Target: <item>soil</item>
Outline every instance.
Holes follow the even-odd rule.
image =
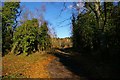
[[[66,68],[66,66],[64,66],[60,61],[59,63],[59,58],[55,58],[55,59],[51,61],[48,65],[47,69],[52,79],[53,78],[73,78],[80,79],[80,77],[76,75]]]

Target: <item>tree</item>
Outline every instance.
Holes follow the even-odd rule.
[[[1,11],[2,11],[2,7],[0,6],[0,52],[2,56],[2,12]],[[0,4],[1,5],[1,4]]]
[[[94,53],[94,51],[98,51],[103,54],[105,53],[106,54],[114,51],[110,51],[115,49],[117,52],[118,54],[119,52],[120,44],[119,40],[120,42],[119,32],[120,30],[118,26],[119,24],[119,9],[120,11],[119,3],[117,3],[117,5],[112,4],[114,3],[106,2],[93,2],[91,3],[85,2],[85,6],[84,7],[86,11],[78,14],[76,18],[74,15],[72,20],[73,32],[73,47],[78,50],[83,51],[87,51],[92,50]]]
[[[27,55],[28,55],[32,52],[37,50],[37,44],[38,40],[37,42],[38,27],[39,25],[37,19],[31,19],[33,20],[28,20],[23,24],[17,28],[16,29],[15,33],[14,31],[13,42],[13,47],[11,52],[14,53],[19,54],[23,53]]]
[[[90,50],[92,46],[91,40],[92,41],[93,30],[94,24],[94,20],[92,20],[93,18],[93,14],[86,13],[84,14],[79,14],[76,19],[75,18],[73,15],[73,19],[72,22],[74,22],[73,25],[74,23],[73,28],[73,39],[72,37],[73,43],[73,47],[77,50],[83,51],[84,50]],[[75,22],[74,21],[75,19]]]
[[[20,21],[19,25],[23,24],[24,23],[28,20],[30,20],[34,18],[33,13],[29,10],[30,9],[25,6],[25,5],[21,5],[20,7],[21,11],[22,11],[20,16],[19,17],[19,23]]]
[[[38,46],[39,50],[43,50],[41,51],[46,50],[47,50],[51,48],[51,41],[49,33],[48,35],[48,30],[47,23],[45,21],[44,24],[40,27],[39,31],[38,35],[39,33],[38,40],[39,45]]]
[[[50,49],[51,47],[50,35],[48,34],[48,30],[47,23],[45,23],[40,27],[39,28],[39,24],[38,20],[33,18],[32,20],[28,20],[23,24],[21,26],[17,27],[15,33],[14,31],[13,42],[13,46],[11,52],[12,53],[18,54],[17,55],[22,53],[26,55],[28,55],[33,52],[35,51],[39,51],[37,50],[41,51]]]
[[[19,2],[4,2],[4,5],[2,7],[2,42],[3,40],[2,45],[3,46],[2,49],[3,49],[2,52],[4,57],[6,51],[11,49],[12,39],[14,30],[15,30],[17,24],[17,20],[16,20],[19,15],[20,15],[21,11],[19,10],[20,6]]]

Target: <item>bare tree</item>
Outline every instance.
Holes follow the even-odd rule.
[[[43,5],[39,7],[41,8],[36,8],[35,11],[36,9],[35,13],[35,17],[38,19],[40,27],[45,21],[44,18],[44,14],[46,10],[46,8],[45,4],[41,4]]]
[[[20,21],[19,19],[20,24],[22,24],[26,21],[31,19],[34,18],[33,13],[28,9],[30,8],[28,8],[24,5],[22,5],[21,8],[22,12],[20,16]]]

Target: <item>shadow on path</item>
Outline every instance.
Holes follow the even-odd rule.
[[[120,72],[116,70],[118,70],[117,66],[118,66],[118,64],[106,63],[102,62],[104,63],[97,62],[94,58],[93,60],[93,57],[89,56],[84,56],[82,55],[81,57],[80,53],[78,56],[76,55],[71,54],[70,50],[72,49],[57,49],[57,50],[54,54],[55,56],[59,58],[59,62],[61,62],[65,67],[66,65],[66,68],[72,72],[72,73],[77,75],[80,76],[80,80],[98,80],[109,79],[114,80],[119,78],[119,73],[117,72]],[[117,69],[115,69],[116,67]]]
[[[67,55],[69,54],[61,50],[59,50],[53,54],[59,59],[57,59],[55,60],[63,64],[66,68],[67,69],[73,73],[75,75],[79,76],[80,78],[80,80],[92,80],[94,79],[90,78],[88,73],[86,73],[86,72],[82,67],[79,63],[78,65],[75,61],[74,62],[71,55]],[[73,76],[73,78],[77,78],[75,77]]]

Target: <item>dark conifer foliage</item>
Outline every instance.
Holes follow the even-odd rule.
[[[101,3],[95,3],[97,2],[91,3],[90,2],[88,3],[86,2],[84,7],[88,10],[87,11],[83,13],[79,13],[77,17],[76,18],[73,14],[72,24],[73,28],[72,30],[73,34],[72,38],[73,42],[73,46],[76,50],[92,52],[97,51],[101,53],[109,53],[109,55],[113,53],[114,50],[116,50],[117,55],[120,51],[120,42],[119,31],[120,33],[119,24],[120,10],[119,1],[117,5],[115,5],[111,2],[104,2],[100,4]],[[97,9],[98,8],[100,9]]]

